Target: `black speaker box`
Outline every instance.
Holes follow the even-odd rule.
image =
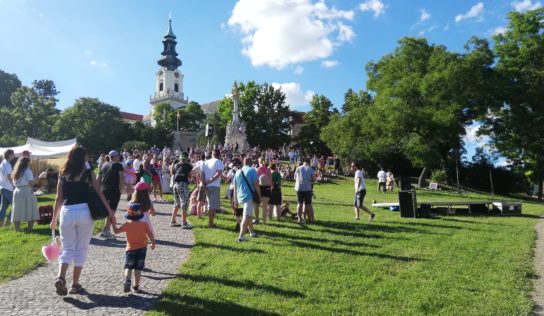
[[[417,206],[416,193],[415,191],[402,190],[398,192],[399,200],[399,205],[400,213],[401,217],[410,217],[414,218],[419,217]]]

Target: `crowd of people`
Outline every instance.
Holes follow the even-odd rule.
[[[69,153],[66,161],[59,170],[51,229],[56,229],[60,220],[60,234],[63,246],[59,262],[59,272],[55,282],[56,292],[60,295],[79,293],[82,289],[79,280],[86,257],[94,225],[89,208],[88,193],[90,188],[94,188],[107,211],[100,237],[106,239],[115,239],[115,234],[126,233],[127,245],[125,255],[125,280],[123,284],[124,291],[139,291],[139,280],[144,266],[148,241],[155,247],[154,231],[151,217],[156,215],[154,203],[165,203],[163,193],[172,192],[174,200],[171,216],[171,227],[193,228],[187,219],[189,213],[200,218],[207,216],[209,229],[216,227],[214,222],[216,213],[226,211],[221,208],[221,182],[226,181],[229,185],[223,197],[230,200],[230,207],[236,219],[234,230],[238,233],[237,242],[246,242],[246,235],[257,237],[253,225],[266,224],[270,221],[288,218],[299,223],[314,223],[315,217],[312,201],[315,197],[313,185],[341,173],[339,159],[332,157],[302,157],[298,150],[261,150],[255,148],[243,153],[236,153],[228,147],[219,146],[215,148],[193,147],[186,150],[164,148],[160,150],[155,146],[148,150],[133,149],[120,152],[113,150],[95,160],[82,146],[76,145]],[[36,196],[32,190],[34,178],[29,167],[31,153],[23,153],[12,170],[12,163],[15,157],[13,151],[4,152],[4,159],[0,165],[0,183],[1,195],[0,218],[5,219],[7,207],[13,202],[13,210],[6,223],[13,222],[16,230],[20,230],[20,221],[28,221],[29,231],[39,217]],[[376,215],[363,205],[366,192],[365,173],[355,161],[349,170],[354,173],[355,194],[354,199],[355,220],[360,220],[360,209],[368,214],[370,222]],[[296,210],[290,210],[290,201],[283,198],[281,183],[286,180],[295,181],[296,201]],[[119,227],[116,222],[115,213],[123,193],[129,202],[125,217],[127,221]],[[389,181],[393,176],[381,170],[378,174],[379,190],[384,192],[393,188]],[[66,286],[66,272],[71,263],[74,267],[70,291]],[[382,190],[382,179],[385,174],[386,184]],[[281,163],[284,157],[289,157],[289,163]],[[44,176],[55,173],[51,170],[46,170]],[[181,222],[177,221],[181,212]]]

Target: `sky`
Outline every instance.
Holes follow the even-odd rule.
[[[188,1],[101,0],[87,1],[58,0],[0,0],[0,70],[16,74],[26,86],[36,79],[52,79],[60,92],[59,109],[70,107],[78,97],[96,97],[127,112],[146,114],[150,112],[149,99],[155,89],[155,74],[159,69],[157,62],[162,50],[162,39],[167,30],[169,15],[178,41],[177,50],[183,65],[179,68],[184,75],[183,91],[188,98],[201,104],[220,99],[230,92],[234,81],[268,83],[282,89],[291,108],[307,112],[309,101],[314,94],[325,95],[340,109],[346,89],[364,90],[367,79],[365,65],[394,51],[400,39],[405,36],[424,37],[431,43],[443,45],[453,51],[462,52],[464,44],[473,36],[490,39],[492,34],[506,30],[508,12],[534,9],[542,6],[541,1],[531,0],[439,0],[210,0]],[[470,127],[466,140],[472,148],[485,142],[474,135],[476,128]]]

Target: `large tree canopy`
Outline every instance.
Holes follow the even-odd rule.
[[[368,94],[363,93],[357,96],[352,92],[347,93],[343,111],[343,118],[333,120],[322,136],[333,151],[338,149],[351,156],[366,157],[379,163],[384,156],[403,155],[415,166],[423,169],[421,181],[426,177],[427,170],[438,166],[446,159],[451,150],[459,150],[462,145],[462,137],[465,133],[465,126],[472,118],[478,105],[485,99],[480,89],[473,89],[472,85],[483,86],[476,80],[486,74],[493,61],[493,56],[486,42],[474,39],[470,41],[465,54],[449,52],[444,46],[428,44],[425,39],[404,38],[399,41],[399,47],[392,53],[383,57],[377,62],[371,62],[367,65],[368,79],[367,86],[371,94],[375,95],[373,103]],[[354,148],[349,149],[350,137]]]
[[[11,98],[12,93],[16,91],[17,89],[21,87],[21,82],[15,74],[10,74],[0,70],[0,107],[12,107]]]
[[[304,123],[301,128],[300,132],[294,140],[303,151],[305,154],[318,155],[329,155],[331,151],[320,137],[321,130],[328,125],[333,115],[337,114],[338,112],[333,106],[332,102],[328,98],[323,95],[314,95],[310,103],[311,109],[305,116]]]
[[[61,113],[59,118],[55,125],[55,131],[59,138],[64,139],[76,137],[79,142],[93,152],[104,151],[120,147],[126,140],[133,139],[128,124],[124,122],[118,108],[103,102],[96,98],[78,98],[74,105],[66,109]]]
[[[246,84],[240,83],[239,87],[241,120],[246,124],[248,141],[251,146],[258,146],[262,148],[275,148],[280,147],[284,144],[289,142],[289,134],[288,136],[290,111],[288,105],[285,104],[285,94],[280,90],[266,83],[262,84],[256,84],[253,80]],[[233,107],[231,98],[224,98],[220,104],[217,113],[213,115],[209,118],[208,122],[216,125],[216,131],[221,128],[223,137],[218,139],[219,142],[224,143],[224,129],[232,118],[232,109]]]
[[[544,131],[542,127],[544,121],[544,8],[524,13],[513,12],[509,14],[509,22],[506,32],[494,36],[494,47],[497,58],[496,70],[503,80],[500,91],[501,100],[489,112],[482,132],[489,135],[493,143],[500,153],[519,165],[531,171],[539,184],[538,197],[542,198],[542,188],[544,177]]]

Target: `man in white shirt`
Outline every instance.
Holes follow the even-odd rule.
[[[378,181],[378,191],[381,192],[385,193],[386,191],[386,182],[387,176],[383,168],[381,168],[377,175]]]
[[[355,174],[354,178],[355,192],[354,202],[355,216],[355,220],[359,220],[360,210],[361,209],[369,214],[369,221],[373,221],[375,214],[371,212],[368,208],[363,205],[365,194],[366,196],[366,186],[364,178],[364,174],[357,162],[352,162],[351,167],[352,170]]]
[[[220,211],[220,192],[221,176],[224,169],[224,165],[220,159],[220,151],[216,149],[212,153],[212,158],[208,160],[203,164],[201,174],[202,183],[206,193],[208,204],[208,214],[209,222],[208,227],[211,228],[215,227],[214,222],[215,211]]]
[[[12,174],[13,170],[12,168],[11,161],[15,158],[14,151],[9,149],[4,152],[4,160],[0,164],[0,223],[0,227],[4,226],[4,222],[6,215],[7,209],[13,200],[13,192],[14,190]],[[6,226],[10,226],[10,218],[9,213],[6,222]]]

